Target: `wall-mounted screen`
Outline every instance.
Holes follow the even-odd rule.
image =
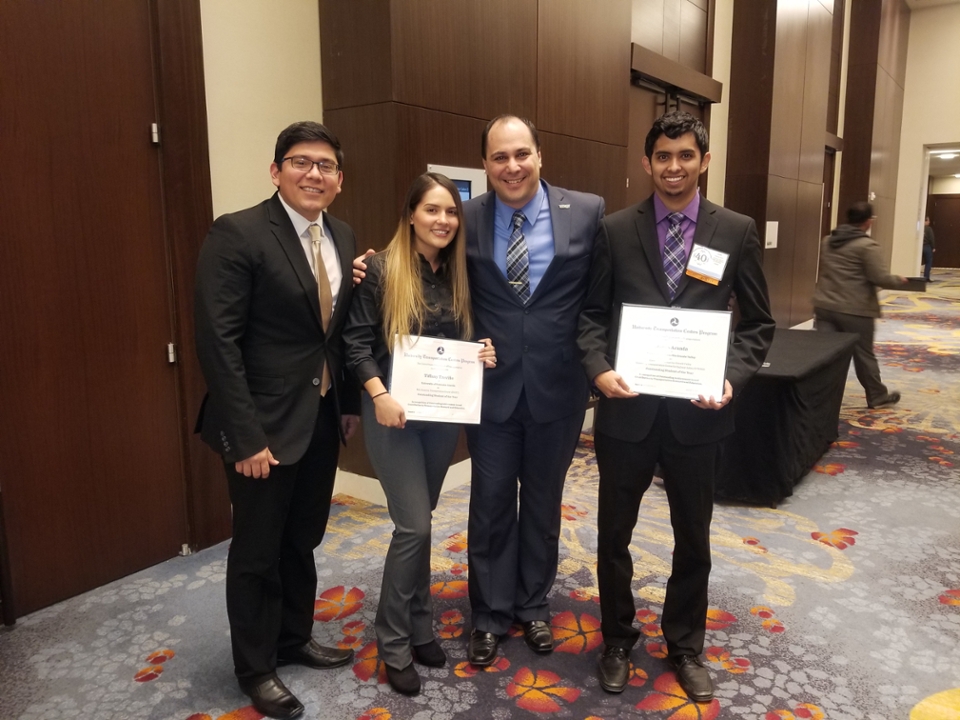
[[[462,202],[487,192],[487,181],[484,169],[428,164],[427,171],[439,173],[445,175],[451,179],[458,189]]]

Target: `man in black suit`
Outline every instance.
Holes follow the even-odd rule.
[[[279,192],[252,208],[221,216],[213,225],[201,249],[196,280],[195,309],[197,351],[208,389],[197,426],[205,442],[223,456],[233,510],[233,535],[228,557],[226,591],[235,670],[241,688],[261,714],[279,719],[302,714],[303,706],[275,675],[277,665],[296,663],[318,668],[338,667],[351,661],[353,651],[321,647],[311,636],[317,580],[314,553],[325,532],[340,447],[358,426],[359,392],[343,380],[341,332],[353,289],[351,265],[356,243],[351,227],[325,213],[341,189],[343,155],[335,135],[316,122],[298,122],[285,129],[278,138],[270,174]]]
[[[577,320],[586,290],[591,250],[605,208],[601,197],[555,188],[540,180],[541,153],[537,129],[526,119],[502,115],[488,123],[481,140],[482,161],[493,190],[464,204],[469,278],[477,337],[490,337],[498,350],[497,368],[485,372],[481,424],[466,427],[472,462],[471,498],[468,525],[469,587],[473,626],[468,649],[469,662],[483,667],[495,661],[500,638],[516,620],[522,624],[527,644],[536,652],[547,653],[554,649],[547,598],[557,572],[562,488],[580,434],[589,388],[577,359]]]
[[[609,692],[622,692],[629,676],[629,653],[639,636],[634,621],[633,563],[629,548],[643,494],[650,485],[656,463],[662,468],[675,542],[672,573],[667,583],[661,627],[680,684],[693,700],[704,702],[713,698],[712,680],[699,657],[704,643],[711,561],[709,539],[714,483],[723,439],[733,431],[732,399],[762,364],[775,332],[762,267],[762,252],[754,220],[716,205],[698,195],[698,180],[709,164],[708,141],[703,123],[687,113],[676,112],[658,118],[646,138],[643,166],[652,177],[656,192],[650,199],[606,217],[595,247],[587,300],[581,316],[579,342],[587,374],[602,394],[598,405],[595,442],[599,473],[598,580],[605,647],[599,661],[600,685]],[[718,398],[679,399],[636,394],[613,367],[623,303],[725,312],[733,296],[737,301],[740,317],[729,342],[723,395]],[[696,245],[708,248],[723,267],[716,282],[696,278],[685,272]]]

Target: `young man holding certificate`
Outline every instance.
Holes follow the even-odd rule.
[[[698,180],[709,164],[708,139],[703,123],[688,113],[676,112],[659,117],[646,137],[643,165],[654,181],[655,192],[649,199],[606,217],[594,248],[588,295],[579,322],[579,344],[585,371],[602,394],[597,411],[595,444],[599,470],[598,571],[604,649],[599,661],[600,684],[607,692],[623,692],[629,676],[630,651],[640,635],[634,624],[633,563],[629,548],[643,494],[650,485],[656,464],[662,468],[675,540],[672,573],[667,583],[661,625],[670,661],[684,690],[696,702],[712,700],[713,682],[699,657],[704,645],[711,561],[709,540],[714,485],[722,439],[734,431],[731,400],[762,365],[775,331],[762,269],[762,252],[754,220],[711,203],[698,193]],[[705,311],[725,313],[733,297],[739,306],[739,320],[721,354],[711,353],[683,340],[683,330],[689,328],[692,336],[717,330]],[[683,375],[705,378],[725,364],[722,384],[712,391],[692,382],[687,393],[664,381],[686,362]],[[641,363],[645,345],[662,347],[667,361]],[[662,342],[657,331],[676,333],[677,342]],[[620,340],[639,350],[617,356]],[[666,309],[672,309],[664,326],[659,319]],[[631,319],[620,323],[627,305]],[[719,327],[726,328],[727,318],[720,315]],[[643,395],[631,388],[643,382]]]

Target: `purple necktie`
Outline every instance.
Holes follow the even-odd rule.
[[[682,277],[686,262],[686,255],[681,227],[684,215],[678,212],[674,212],[667,216],[670,224],[665,240],[663,255],[663,267],[666,277],[671,300],[675,299],[679,282]]]

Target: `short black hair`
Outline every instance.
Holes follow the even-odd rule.
[[[333,147],[338,165],[343,166],[343,154],[340,143],[335,134],[322,124],[312,121],[300,121],[292,124],[285,128],[278,136],[275,148],[274,163],[279,167],[289,150],[295,145],[302,142],[309,142],[322,141]]]
[[[664,135],[671,139],[676,139],[687,133],[693,133],[702,158],[709,150],[709,139],[706,129],[701,120],[689,113],[682,111],[674,111],[660,116],[653,124],[646,137],[644,149],[645,155],[648,159],[652,157],[654,145],[659,138]]]
[[[510,114],[502,114],[490,120],[484,129],[481,138],[481,157],[486,160],[487,142],[489,133],[493,126],[501,122],[513,119],[519,120],[529,129],[534,143],[535,148],[539,153],[540,149],[540,144],[538,132],[534,124],[529,119]]]
[[[863,201],[857,201],[847,211],[846,215],[848,224],[855,225],[861,225],[875,216],[873,207],[869,202]]]

